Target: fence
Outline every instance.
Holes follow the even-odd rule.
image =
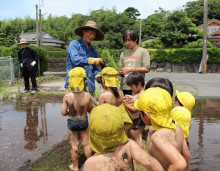
[[[6,57],[0,57],[0,81],[8,81],[12,83],[10,84],[15,84],[15,77],[20,77],[20,71],[18,59],[14,59],[10,56]]]

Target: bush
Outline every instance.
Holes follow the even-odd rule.
[[[160,39],[153,39],[155,40],[147,41],[143,42],[142,45],[143,48],[158,49],[164,49],[165,47],[165,46],[161,41]]]
[[[51,58],[66,58],[68,53],[67,54],[67,50],[64,50],[60,51],[48,51],[48,57]]]
[[[1,55],[0,56],[2,57],[11,56],[10,47],[1,47]]]
[[[184,48],[203,48],[203,39],[198,39],[197,41],[186,43],[188,44],[184,45]],[[209,41],[207,41],[207,48],[211,48],[212,47],[212,43]]]
[[[202,48],[190,48],[188,49],[184,48],[181,48],[177,49],[148,49],[151,59],[151,61],[164,62],[182,63],[180,62],[188,63],[200,63],[200,62],[202,58]],[[207,52],[209,56],[208,61],[208,63],[215,63],[220,64],[220,57],[219,59],[220,53],[220,48],[207,48]]]

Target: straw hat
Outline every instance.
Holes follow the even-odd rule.
[[[21,43],[17,43],[18,45],[25,44],[31,44],[25,40],[27,39],[21,39],[20,42]]]
[[[96,31],[97,33],[96,38],[93,40],[100,41],[104,39],[104,33],[100,30],[98,29],[97,24],[97,23],[91,20],[89,20],[89,22],[88,20],[84,26],[81,26],[75,29],[75,32],[78,36],[83,37],[83,29],[92,29]]]

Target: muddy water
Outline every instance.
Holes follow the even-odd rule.
[[[0,171],[10,171],[20,167],[27,163],[33,162],[40,157],[42,153],[48,151],[51,147],[59,142],[68,135],[66,124],[66,117],[61,116],[60,112],[61,108],[61,103],[52,103],[40,101],[36,102],[12,102],[9,104],[0,104]],[[220,171],[220,103],[220,99],[200,99],[196,101],[196,105],[192,113],[192,126],[191,126],[189,139],[191,156],[191,163],[190,170],[195,171],[204,171],[209,170],[216,171]]]
[[[190,131],[190,135],[189,139],[191,156],[191,163],[190,170],[199,170],[204,171],[208,170],[215,171],[219,171],[220,169],[220,99],[202,99],[198,101],[192,113],[192,125]]]
[[[21,166],[27,163],[33,162],[40,157],[43,153],[47,151],[54,145],[60,142],[62,139],[68,135],[66,124],[66,117],[60,115],[61,107],[61,103],[50,103],[38,101],[39,102],[12,102],[8,104],[0,104],[0,171],[10,171],[15,170]]]

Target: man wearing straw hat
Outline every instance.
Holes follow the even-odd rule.
[[[21,46],[22,50],[21,48],[18,52],[18,56],[19,62],[23,72],[24,82],[25,84],[24,93],[26,93],[30,90],[29,79],[30,78],[31,78],[32,86],[32,92],[30,93],[36,93],[37,91],[36,76],[36,67],[35,69],[36,62],[38,59],[38,54],[32,49],[26,46],[29,45],[29,41],[28,43],[25,39],[21,39],[19,44],[18,42],[17,44]]]
[[[98,66],[104,65],[105,64],[103,59],[98,57],[97,51],[91,46],[91,42],[94,40],[95,41],[100,41],[104,39],[104,33],[100,30],[97,27],[97,23],[93,21],[89,20],[84,26],[81,26],[75,29],[75,33],[82,38],[80,39],[71,41],[68,49],[68,53],[66,63],[66,72],[67,70],[66,77],[66,81],[64,86],[67,90],[68,86],[68,80],[69,82],[68,72],[72,69],[76,67],[80,67],[85,68],[88,79],[88,88],[90,92],[94,92],[95,88],[95,77],[98,73],[99,75],[99,70]]]

